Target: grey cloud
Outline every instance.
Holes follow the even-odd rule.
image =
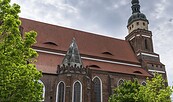
[[[172,22],[173,20],[173,18],[171,18],[170,17],[169,22]]]
[[[125,24],[126,24],[126,20],[123,21],[124,16],[122,11],[120,10],[123,8],[128,8],[126,0],[118,1],[120,0],[107,0],[109,1],[101,0],[69,0],[65,0],[68,2],[65,2],[71,5],[79,10],[79,15],[81,19],[77,19],[77,23],[78,21],[80,23],[80,27],[82,27],[82,29],[87,29],[88,27],[86,26],[90,26],[94,24],[95,26],[99,26],[100,29],[102,29],[106,30],[107,34],[116,34],[111,32],[116,32],[117,29],[121,29],[122,25]],[[115,8],[114,6],[115,4],[119,5],[118,8]],[[73,24],[77,26],[79,25],[75,24]],[[92,30],[92,28],[88,28],[91,30]],[[128,17],[127,14],[126,17]],[[125,12],[124,14],[126,14]],[[129,14],[130,16],[130,13]],[[81,25],[82,24],[84,25]],[[94,31],[94,28],[93,29]]]

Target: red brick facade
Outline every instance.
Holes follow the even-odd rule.
[[[43,74],[43,76],[41,79],[45,86],[45,102],[56,102],[57,89],[58,83],[62,81],[64,82],[66,86],[65,93],[65,102],[72,102],[71,99],[72,101],[73,83],[76,81],[80,81],[82,85],[82,102],[95,102],[94,99],[94,95],[93,91],[92,82],[93,78],[98,77],[101,79],[102,85],[102,97],[103,101],[101,102],[107,102],[109,97],[113,92],[113,89],[118,86],[118,81],[121,79],[126,80],[130,80],[139,79],[137,80],[141,83],[146,80],[145,79],[146,77],[139,76],[133,75],[124,74],[116,73],[103,72],[94,70],[90,70],[88,74],[88,78],[86,75],[74,74],[69,75],[67,74],[61,75]]]

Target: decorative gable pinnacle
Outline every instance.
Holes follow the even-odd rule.
[[[72,42],[64,58],[62,62],[62,65],[68,66],[66,65],[75,66],[79,66],[77,67],[82,66],[83,66],[83,64],[79,53],[78,46],[77,46],[75,38],[73,38]]]

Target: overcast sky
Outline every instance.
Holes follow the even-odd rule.
[[[127,34],[127,21],[131,14],[131,0],[12,0],[13,3],[17,3],[21,6],[21,10],[20,17],[31,19],[43,22],[49,23],[66,27],[85,31],[112,37],[122,39],[124,39]],[[173,85],[173,10],[173,0],[140,0],[141,12],[145,14],[150,22],[149,26],[149,30],[151,30],[153,34],[154,49],[156,53],[160,54],[161,62],[165,64],[167,72],[168,77],[169,85]]]

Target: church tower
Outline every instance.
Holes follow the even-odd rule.
[[[129,35],[128,33],[128,36],[126,37],[126,41],[127,39],[131,44],[135,52],[135,53],[139,53],[141,51],[150,52],[148,53],[153,53],[153,49],[152,36],[152,32],[148,30],[148,26],[149,22],[144,14],[140,12],[140,8],[139,1],[137,0],[132,0],[132,8],[131,6],[132,10],[132,14],[128,21],[128,25],[127,26]]]
[[[129,42],[133,49],[137,57],[141,63],[143,68],[149,71],[150,73],[157,72],[161,74],[166,78],[166,74],[165,67],[160,61],[160,59],[159,55],[154,52],[152,36],[152,32],[148,29],[149,22],[145,14],[141,13],[140,9],[139,0],[132,0],[131,4],[132,4],[131,8],[132,10],[132,14],[128,20],[127,28],[128,30],[128,34],[125,39]]]

